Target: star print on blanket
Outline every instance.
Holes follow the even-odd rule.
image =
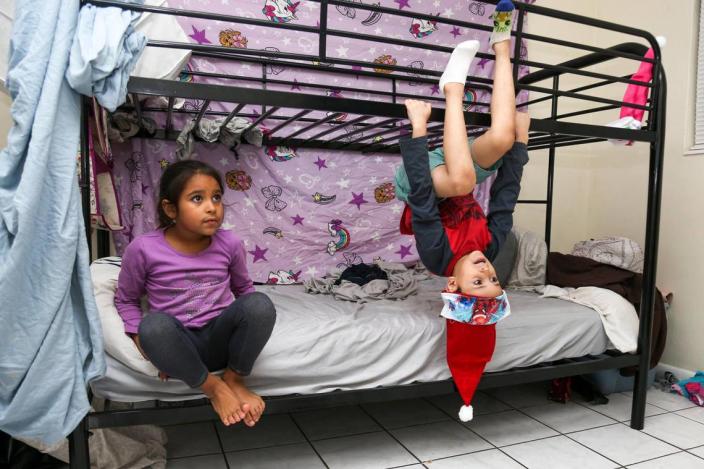
[[[419,257],[412,237],[400,235],[398,227],[403,205],[394,198],[393,174],[402,159],[397,155],[293,148],[285,145],[257,147],[244,143],[237,147],[237,156],[224,144],[195,141],[192,157],[207,162],[220,172],[226,185],[224,199],[226,207],[223,228],[235,230],[246,244],[248,270],[256,282],[286,284],[320,276],[332,269],[380,259],[391,262],[416,262]],[[393,70],[394,66],[442,71],[447,56],[421,47],[426,44],[450,47],[464,40],[477,39],[482,43],[482,52],[488,52],[489,32],[442,24],[442,19],[454,19],[490,25],[494,6],[475,2],[403,0],[365,0],[402,12],[412,11],[437,17],[437,21],[390,15],[348,6],[328,7],[328,27],[378,37],[378,43],[334,36],[327,37],[327,54],[331,59],[358,60],[372,64],[370,68],[352,67],[356,70],[375,70],[390,76],[405,75],[411,79],[397,81],[397,92],[416,96],[440,98],[437,84],[417,82],[412,75]],[[118,254],[122,252],[131,239],[156,227],[155,201],[161,172],[175,160],[175,142],[133,139],[123,144],[113,143],[116,182],[125,230],[114,234]],[[312,62],[324,71],[327,88],[308,86],[321,83],[320,72],[274,64],[263,65],[193,56],[188,66],[189,71],[219,73],[259,79],[263,74],[290,84],[267,83],[267,90],[312,94],[343,99],[361,99],[391,102],[391,97],[370,94],[368,90],[392,92],[391,81],[362,76],[330,74],[339,64]],[[318,34],[248,25],[228,24],[203,19],[178,17],[179,24],[194,43],[277,52],[318,55]],[[315,27],[320,19],[320,3],[306,0],[168,0],[171,7]],[[329,122],[297,137],[304,138],[331,129],[331,124],[352,121],[357,114],[313,112],[306,116],[312,119],[330,118]],[[487,112],[490,93],[485,88],[467,87],[465,109]],[[484,58],[474,63],[469,75],[492,77],[494,61]],[[490,180],[475,190],[475,199],[487,210]],[[224,84],[222,80],[186,73],[181,78],[189,82]],[[383,44],[384,37],[395,37],[419,43],[419,48]],[[267,111],[260,106],[249,105],[240,111],[253,121]],[[187,99],[182,109],[198,113],[204,102]],[[228,113],[232,108],[222,103],[210,102],[209,111]],[[282,122],[268,118],[258,124],[265,133]],[[348,142],[379,131],[375,129],[343,137],[342,142]],[[181,129],[186,121],[182,114],[173,116],[174,129]],[[275,134],[281,138],[301,129],[288,126]],[[248,81],[236,82],[232,86],[258,88],[262,85]],[[527,101],[527,93],[518,94],[518,105]],[[520,66],[519,77],[529,72],[526,66]],[[153,119],[163,119],[163,115],[153,114]],[[442,107],[442,100],[432,105]]]

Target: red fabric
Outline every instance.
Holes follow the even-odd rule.
[[[447,345],[447,362],[453,378],[465,405],[470,405],[472,399],[482,375],[486,364],[491,358],[494,351],[496,340],[495,324],[482,326],[476,326],[447,319],[446,323]]]
[[[642,105],[647,105],[647,101],[649,88],[644,86],[639,85],[629,84],[623,98],[623,103],[628,103]],[[629,78],[635,81],[650,82],[653,77],[653,63],[647,62],[641,62],[638,71]],[[620,118],[630,116],[642,123],[645,110],[632,108],[627,106],[622,106],[620,114]],[[644,58],[650,59],[654,59],[654,52],[652,48],[645,53]]]
[[[439,209],[442,223],[449,241],[453,256],[445,272],[446,276],[451,276],[456,262],[465,255],[475,250],[484,251],[491,242],[491,236],[484,213],[472,194],[444,199],[439,205]],[[400,233],[413,235],[412,220],[412,213],[410,207],[406,205],[400,221]]]

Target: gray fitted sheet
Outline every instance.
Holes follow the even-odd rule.
[[[277,321],[271,337],[257,361],[247,384],[264,396],[321,393],[339,389],[348,390],[442,380],[451,377],[445,361],[445,321],[438,316],[443,304],[439,294],[444,284],[443,279],[436,277],[421,281],[419,293],[401,301],[385,300],[361,304],[335,300],[328,295],[308,295],[300,285],[280,286],[260,286],[256,289],[269,294],[277,308]],[[497,325],[497,347],[486,371],[495,371],[571,357],[602,353],[610,346],[598,314],[590,308],[558,299],[544,299],[533,293],[509,291],[512,315]],[[202,397],[197,391],[174,379],[165,382],[137,372],[108,356],[107,376],[91,384],[97,396],[118,401],[133,402],[153,399],[178,400]]]

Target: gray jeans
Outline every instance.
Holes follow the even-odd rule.
[[[254,363],[270,336],[273,329],[276,317],[275,307],[269,297],[258,291],[239,297],[218,316],[199,329],[189,329],[171,315],[161,312],[153,312],[146,315],[140,324],[138,334],[142,348],[149,359],[158,369],[173,378],[181,379],[193,388],[201,386],[206,379],[209,371],[214,371],[228,367],[240,375],[245,376],[250,374]]]

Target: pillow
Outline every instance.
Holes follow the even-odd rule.
[[[99,259],[92,263],[90,267],[94,294],[103,331],[105,352],[133,370],[151,376],[158,376],[158,371],[153,364],[143,357],[133,340],[125,334],[123,321],[119,315],[114,304],[114,299],[121,262],[120,257],[109,257]]]
[[[510,287],[526,287],[544,285],[545,281],[547,257],[548,250],[545,241],[538,235],[529,231],[524,232],[514,226],[512,232],[516,239],[517,245],[516,255],[513,267],[507,285]]]
[[[637,273],[642,273],[643,268],[644,256],[643,252],[639,244],[632,240],[624,237],[612,236],[581,241],[575,244],[571,254],[576,256],[585,257],[601,263],[607,264]]]

